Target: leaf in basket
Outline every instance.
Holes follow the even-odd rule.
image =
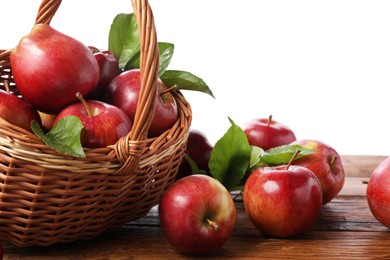
[[[59,120],[55,126],[47,133],[44,133],[39,124],[35,121],[32,122],[31,127],[36,136],[43,140],[46,145],[51,148],[63,154],[75,157],[85,158],[85,154],[81,145],[80,138],[81,130],[83,129],[83,125],[81,121],[78,117],[74,116],[69,116]]]
[[[174,44],[170,43],[162,42],[158,42],[158,46],[160,55],[159,72],[159,77],[165,72],[171,61],[174,51]],[[141,67],[140,66],[140,51],[138,47],[137,53],[135,53],[133,57],[128,62],[125,66],[125,70],[128,70]]]
[[[180,89],[185,90],[190,90],[202,92],[211,95],[214,99],[214,96],[211,90],[205,82],[200,78],[189,72],[176,70],[167,70],[161,75],[161,79],[167,86],[169,88],[175,85]]]
[[[134,13],[128,14],[121,13],[116,16],[113,21],[109,32],[108,49],[115,54],[119,61],[119,65],[120,69],[124,69],[127,63],[131,60],[135,58],[134,55],[136,55],[137,51],[139,52],[139,48],[140,42],[139,38],[138,25]]]
[[[230,189],[239,185],[249,166],[251,158],[251,148],[245,134],[242,129],[238,126],[229,118],[231,125],[227,132],[216,143],[212,151],[209,163],[210,171],[211,175],[218,180],[228,189]]]

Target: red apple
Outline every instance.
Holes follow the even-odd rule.
[[[207,138],[204,133],[198,130],[193,129],[189,132],[186,150],[186,154],[188,155],[190,159],[194,161],[198,168],[208,174],[210,170],[208,165],[213,147],[209,142]],[[184,157],[179,168],[177,175],[177,180],[185,176],[191,175],[193,173],[189,163]]]
[[[320,182],[323,193],[323,204],[330,202],[341,190],[344,184],[345,178],[345,174],[343,166],[341,159],[339,155],[335,149],[329,145],[323,142],[315,140],[305,139],[303,140],[298,140],[292,143],[300,145],[305,148],[312,149],[316,152],[309,155],[303,157],[293,162],[293,164],[303,166],[309,169],[316,175]]]
[[[133,69],[121,73],[121,74],[114,78],[103,95],[103,101],[116,106],[124,110],[133,122],[134,120],[141,84],[140,77],[140,69]],[[149,137],[155,137],[160,135],[165,131],[172,127],[176,121],[178,116],[178,110],[176,101],[170,92],[164,92],[167,88],[163,82],[158,78],[158,93],[156,93],[156,107],[149,131]]]
[[[276,121],[272,119],[272,115],[268,118],[264,118],[254,119],[246,123],[243,127],[243,129],[247,137],[248,141],[250,145],[257,146],[265,150],[279,146],[289,144],[297,139],[293,131],[287,126]]]
[[[367,199],[370,210],[375,218],[386,227],[390,228],[390,165],[390,156],[384,160],[374,169],[367,185],[366,196],[367,194]]]
[[[16,48],[13,49],[10,56],[11,67],[15,82],[18,89],[24,98],[35,108],[40,111],[47,113],[56,114],[63,108],[68,105],[77,101],[75,96],[76,92],[80,92],[84,96],[86,96],[95,89],[99,80],[99,64],[89,48],[77,40],[62,33],[54,29],[50,25],[44,24],[36,24],[30,33],[22,38]]]
[[[31,132],[32,132],[31,127],[31,122],[34,120],[41,124],[41,120],[37,111],[31,107],[28,103],[21,98],[5,91],[0,90],[0,117],[12,124],[20,127]]]
[[[60,119],[69,116],[75,116],[79,117],[84,127],[81,133],[81,143],[83,147],[93,148],[104,147],[117,143],[116,142],[119,138],[128,134],[132,127],[132,122],[120,108],[114,106],[100,101],[92,100],[86,101],[82,99],[82,102],[75,103],[63,109],[56,118],[54,125],[55,126]]]
[[[230,238],[235,226],[236,220],[236,207],[230,194],[224,186],[217,180],[209,176],[205,175],[194,174],[183,178],[174,183],[164,194],[159,205],[159,216],[162,229],[169,243],[177,250],[181,252],[190,254],[211,252],[223,246]]]
[[[273,167],[260,167],[253,171],[249,176],[244,186],[243,195],[244,207],[251,221],[258,230],[264,235],[273,237],[286,238],[292,237],[306,232],[313,224],[316,220],[320,212],[322,205],[322,193],[319,181],[312,171],[306,168],[300,166],[290,165],[291,166],[282,165]]]
[[[98,98],[103,94],[105,90],[114,78],[122,72],[119,68],[119,64],[118,60],[113,52],[109,50],[105,50],[99,49],[95,47],[90,46],[89,48],[91,49],[99,65],[100,71],[100,76],[98,84],[96,89],[89,95],[90,99],[94,99]]]

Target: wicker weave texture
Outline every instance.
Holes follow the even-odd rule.
[[[156,205],[167,188],[173,183],[184,153],[192,117],[191,107],[179,91],[173,92],[179,108],[179,116],[174,126],[156,138],[148,138],[147,135],[154,109],[154,97],[157,90],[157,81],[159,58],[156,33],[152,12],[147,0],[132,0],[133,8],[138,22],[141,41],[141,93],[132,131],[112,146],[93,149],[85,149],[86,158],[82,159],[65,156],[49,148],[35,135],[0,118],[0,239],[10,241],[18,246],[26,246],[35,245],[46,246],[56,243],[70,242],[79,239],[87,239],[95,237],[105,231],[146,215],[152,207]],[[10,50],[0,50],[0,88],[7,86],[16,91],[10,66]],[[50,23],[61,2],[60,0],[43,0],[37,14],[36,23]]]

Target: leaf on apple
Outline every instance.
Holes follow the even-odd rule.
[[[113,52],[119,61],[119,68],[124,69],[126,65],[130,60],[134,59],[134,55],[139,51],[140,42],[139,38],[138,25],[134,14],[127,14],[121,13],[116,16],[113,21],[110,28],[109,34],[108,45],[108,49]]]
[[[296,144],[292,145],[284,145],[269,149],[262,153],[259,160],[271,166],[287,164],[290,160],[294,154],[297,149],[300,149],[300,153],[298,155],[295,160],[296,160],[306,155],[308,155],[314,152],[314,150],[305,148],[299,145]]]
[[[161,75],[161,79],[167,86],[169,88],[175,85],[180,89],[183,90],[190,90],[202,92],[210,95],[214,98],[215,98],[211,90],[205,82],[200,78],[189,72],[176,70],[168,70],[163,74]]]
[[[75,157],[84,158],[86,157],[80,141],[80,136],[83,125],[81,121],[78,117],[74,116],[69,116],[59,120],[55,126],[47,133],[42,130],[38,122],[32,120],[31,127],[36,136],[43,140],[46,145],[54,150],[67,155]]]
[[[212,151],[209,162],[210,174],[219,181],[229,190],[238,185],[248,169],[251,157],[251,149],[245,134],[242,129],[238,126],[229,118],[231,125],[227,132],[216,143]]]

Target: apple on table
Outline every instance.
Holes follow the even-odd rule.
[[[267,118],[259,118],[253,119],[245,123],[243,127],[244,133],[246,134],[249,144],[255,146],[259,147],[265,150],[283,145],[287,145],[296,140],[296,136],[290,127],[279,122],[274,120],[271,115]]]
[[[217,180],[207,175],[195,174],[183,178],[172,184],[164,194],[159,205],[159,216],[162,230],[164,234],[171,246],[180,252],[190,254],[195,254],[211,252],[223,246],[230,238],[235,226],[236,220],[236,207],[229,191]]]
[[[333,147],[328,144],[321,141],[310,139],[302,139],[293,142],[292,144],[296,144],[300,145],[305,148],[314,150],[313,153],[298,159],[293,162],[294,165],[299,165],[305,167],[309,169],[316,175],[320,182],[323,193],[323,204],[326,204],[332,200],[341,190],[344,184],[345,180],[345,173],[341,158],[337,151]]]

